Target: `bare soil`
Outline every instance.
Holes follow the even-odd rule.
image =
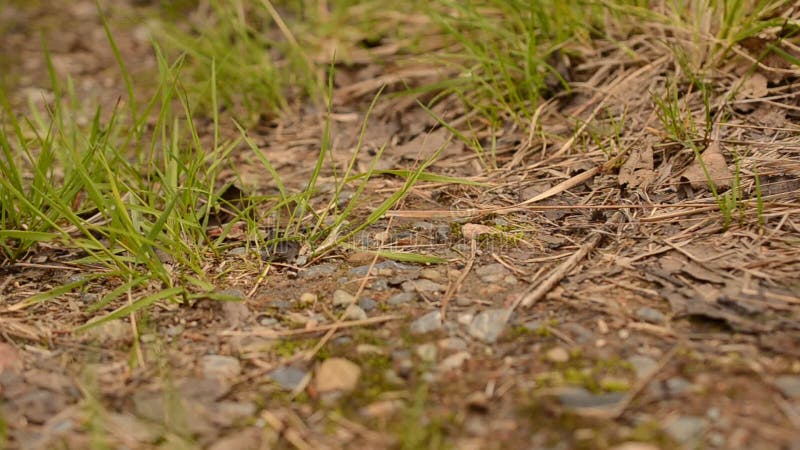
[[[753,193],[753,168],[758,167],[764,192],[763,225],[753,205],[735,214],[727,229],[717,205],[695,200],[709,195],[692,177],[694,153],[670,142],[657,123],[648,91],[661,88],[668,63],[641,50],[645,63],[597,68],[587,63],[575,67],[576,90],[553,98],[535,134],[509,124],[497,137],[496,169],[486,170],[475,152],[453,139],[430,170],[485,183],[484,187],[420,182],[400,206],[360,236],[356,248],[301,266],[293,253],[277,263],[244,251],[244,243],[222,258],[208,257],[208,278],[242,303],[158,304],[140,316],[136,328],[121,320],[80,335],[70,330],[92,318],[86,307],[115,286],[114,279],[28,308],[14,308],[22,300],[92,271],[56,246],[40,246],[23,260],[0,264],[0,418],[7,448],[400,448],[616,448],[620,449],[717,448],[799,449],[800,435],[800,140],[797,96],[743,102],[737,113],[718,128],[705,153],[723,158],[706,162],[722,185],[733,175],[733,151],[740,151],[746,191]],[[2,9],[0,46],[15,106],[48,101],[48,82],[38,34],[43,29],[58,73],[74,77],[79,98],[111,107],[125,93],[92,2],[78,1],[58,9],[7,6]],[[367,149],[388,143],[383,168],[410,168],[450,137],[433,119],[404,96],[381,99],[367,130]],[[317,107],[303,107],[300,112],[256,126],[250,133],[295,190],[302,187],[316,158],[325,115]],[[347,162],[355,148],[363,115],[375,89],[402,65],[387,64],[340,68],[333,126],[336,161]],[[133,71],[144,78],[155,62],[141,28],[151,9],[126,5],[110,15],[121,50]],[[601,116],[627,107],[625,132],[615,144],[629,151],[616,160],[597,148],[580,151],[572,133],[583,124],[596,129],[611,126]],[[244,191],[274,190],[244,146],[233,160]],[[385,262],[365,250],[410,250],[448,260],[436,266]],[[402,185],[402,179],[384,175],[369,182],[370,201],[359,208],[359,218]],[[337,322],[344,308],[333,304],[337,289],[356,296],[360,310]],[[454,99],[440,103],[436,111],[453,123],[466,114]],[[769,81],[776,95],[800,82],[796,74]],[[358,165],[366,168],[371,157],[365,152]]]

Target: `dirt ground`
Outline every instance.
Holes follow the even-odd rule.
[[[575,77],[605,90],[582,90],[554,99],[541,116],[541,134],[509,125],[497,135],[497,170],[486,171],[475,152],[456,139],[447,144],[431,171],[483,183],[477,186],[419,182],[400,206],[358,236],[351,247],[305,265],[291,249],[266,261],[241,244],[206,262],[209,277],[225,293],[243,298],[241,302],[158,303],[141,316],[136,330],[124,319],[81,334],[71,330],[91,318],[86,306],[114,287],[112,280],[29,307],[15,307],[28,297],[64,284],[92,270],[55,246],[40,246],[22,260],[0,264],[0,427],[6,448],[186,448],[235,449],[278,448],[636,449],[707,448],[800,449],[800,133],[797,95],[776,95],[797,88],[798,75],[769,82],[777,100],[749,101],[716,132],[707,163],[709,170],[730,171],[730,150],[747,148],[744,167],[759,166],[764,197],[763,226],[753,206],[735,214],[727,229],[716,204],[694,200],[705,188],[692,177],[693,153],[670,143],[657,128],[649,94],[667,63],[654,58],[646,64],[575,68]],[[54,14],[45,7],[2,7],[0,53],[15,109],[47,101],[49,82],[37,34],[44,29],[57,73],[74,77],[77,95],[88,104],[112,105],[124,92],[93,3],[79,1]],[[389,142],[380,168],[409,168],[448,141],[449,133],[407,97],[384,96],[367,128],[367,149]],[[292,187],[301,188],[316,158],[325,113],[311,107],[255,126],[251,134]],[[388,65],[343,67],[337,75],[333,133],[337,159],[350,160],[370,96],[393,72],[410,68]],[[604,151],[573,152],[572,133],[582,125],[608,127],[597,116],[607,108],[628,108],[628,127],[616,145],[631,149],[626,158],[610,160]],[[115,29],[118,44],[133,73],[144,77],[156,64],[139,23]],[[244,189],[272,189],[244,145],[233,156]],[[447,261],[428,265],[375,259],[368,249],[414,250]],[[371,180],[368,189],[375,205],[403,185],[397,177],[383,176]],[[440,102],[436,111],[455,124],[465,111],[456,100]],[[145,7],[129,6],[131,17],[147,17]]]

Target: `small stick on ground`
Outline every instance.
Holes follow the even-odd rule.
[[[551,290],[582,260],[593,250],[597,247],[603,235],[601,231],[595,230],[584,244],[571,256],[563,262],[546,277],[544,281],[514,303],[511,309],[512,311],[520,304],[525,307],[529,307],[547,294]],[[622,217],[621,213],[617,212],[607,221],[607,225],[618,223]]]
[[[475,260],[477,252],[477,243],[474,237],[471,240],[471,249],[470,256],[463,270],[455,282],[451,284],[445,293],[441,301],[441,311],[442,321],[446,316],[447,306],[452,298],[459,290],[471,270]]]

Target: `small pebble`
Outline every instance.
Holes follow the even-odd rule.
[[[546,359],[551,362],[556,363],[564,363],[570,360],[570,356],[566,349],[562,347],[555,347],[547,351],[546,355]]]
[[[627,361],[629,363],[633,366],[636,373],[637,379],[642,379],[647,377],[651,375],[653,371],[657,369],[658,363],[653,359],[646,356],[635,355],[628,358]]]
[[[292,367],[280,367],[269,373],[269,378],[277,384],[283,389],[288,391],[292,391],[298,388],[302,384],[306,382],[308,374],[306,371]]]
[[[455,337],[448,337],[450,338],[445,338],[438,341],[437,344],[440,349],[444,351],[457,351],[466,350],[467,346],[466,342],[462,339]]]
[[[420,271],[420,278],[421,278],[436,282],[440,282],[444,281],[444,278],[439,270],[432,268],[426,268]]]
[[[314,303],[317,302],[318,298],[316,294],[308,292],[304,292],[299,298],[299,302],[304,305],[309,305]]]
[[[671,422],[664,427],[664,431],[674,440],[681,444],[686,445],[698,439],[702,434],[705,428],[705,421],[703,418],[692,416],[680,416]]]
[[[410,332],[413,334],[423,334],[438,330],[442,327],[441,312],[437,310],[426,314],[412,322],[410,326]]]
[[[683,394],[689,391],[694,387],[691,382],[681,377],[674,377],[666,380],[665,385],[669,393],[673,396],[678,396]]]
[[[478,267],[475,272],[482,281],[486,283],[497,283],[503,280],[509,273],[507,268],[502,265],[498,263],[494,263],[484,266]]]
[[[275,325],[278,323],[277,319],[270,317],[265,317],[261,319],[260,318],[259,324],[262,326],[266,327],[270,327]]]
[[[336,290],[333,294],[333,306],[347,306],[355,303],[356,299],[354,296],[347,292],[342,290]]]
[[[378,305],[378,302],[370,298],[365,297],[358,300],[358,306],[363,310],[367,312],[374,310]]]
[[[442,371],[448,371],[458,369],[469,359],[472,357],[468,352],[464,351],[460,351],[449,356],[443,359],[439,365],[438,369]]]
[[[428,362],[432,362],[436,361],[437,357],[437,349],[435,344],[428,343],[417,346],[415,351],[418,357],[423,361]]]
[[[473,300],[467,297],[462,295],[457,297],[456,298],[455,302],[457,306],[465,307],[468,306],[472,305],[474,303]]]
[[[209,379],[215,378],[220,379],[229,380],[239,375],[241,371],[241,365],[238,359],[234,357],[222,355],[206,355],[201,360],[201,367],[204,378]]]
[[[486,343],[494,343],[502,333],[509,318],[511,310],[503,308],[485,310],[478,314],[471,322],[468,327],[468,332],[474,337]]]
[[[321,393],[336,391],[350,392],[356,388],[361,375],[361,368],[356,364],[344,358],[329,358],[322,363],[317,370],[315,380],[316,390]]]
[[[397,305],[405,303],[411,303],[416,302],[418,298],[418,294],[415,292],[403,292],[394,295],[388,299],[387,303],[391,305]]]
[[[354,304],[350,304],[344,312],[343,317],[347,320],[363,320],[367,318],[366,312],[358,306]]]
[[[401,288],[406,292],[411,292],[415,291],[420,292],[443,292],[446,290],[446,286],[426,279],[418,279],[420,280],[406,281],[402,283]]]

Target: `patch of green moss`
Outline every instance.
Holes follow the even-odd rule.
[[[297,354],[298,352],[306,350],[311,347],[312,341],[305,339],[301,340],[297,339],[282,339],[276,342],[272,349],[277,356],[284,358],[288,358]],[[319,352],[317,356],[319,357]]]

